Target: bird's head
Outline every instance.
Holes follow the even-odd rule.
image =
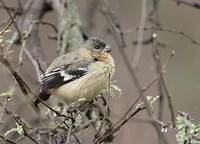
[[[98,60],[100,60],[110,53],[111,51],[111,47],[107,44],[106,43],[106,42],[101,39],[94,37],[92,37],[88,39],[85,43],[85,45],[88,49],[89,50],[92,57]]]

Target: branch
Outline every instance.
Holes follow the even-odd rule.
[[[73,51],[79,48],[83,43],[84,42],[82,29],[82,25],[76,4],[76,0],[69,0],[59,1],[51,0],[52,5],[53,9],[57,12],[58,18],[58,23],[59,21],[58,28],[58,44],[57,48],[59,51],[60,55]],[[61,40],[62,38],[62,42]]]
[[[142,0],[141,9],[142,9],[141,14],[141,16],[139,28],[137,35],[137,45],[135,51],[133,62],[133,67],[136,71],[137,70],[139,63],[140,58],[141,56],[143,44],[142,45],[144,34],[144,29],[146,21],[146,12],[147,14],[146,10],[147,12],[146,8],[147,9],[146,5],[147,7],[147,2],[146,0]]]
[[[185,38],[192,42],[194,44],[198,46],[200,46],[200,41],[195,40],[193,37],[181,30],[179,30],[167,27],[160,25],[155,27],[149,26],[151,27],[145,27],[144,30],[147,31],[152,30],[156,31],[167,32],[171,33],[176,34]],[[138,31],[139,28],[137,28],[133,29],[125,30],[123,33],[125,34]],[[151,41],[148,41],[152,43],[152,39],[150,38]],[[145,42],[144,40],[143,42]]]
[[[15,142],[6,138],[2,135],[0,133],[0,138],[4,141],[11,144],[17,144]]]
[[[191,36],[180,30],[173,29],[166,27],[158,26],[160,27],[155,27],[152,29],[165,32],[170,32],[176,34],[177,34],[184,37],[189,40],[194,44],[200,46],[200,42],[196,40]]]
[[[13,20],[13,23],[15,27],[20,38],[21,38],[21,33],[17,24],[14,20],[16,18],[14,18],[9,10],[3,0],[0,0],[0,2],[6,11],[10,18],[11,19]]]
[[[64,115],[59,112],[55,110],[49,106],[36,95],[35,96],[29,87],[19,75],[15,70],[14,71],[10,64],[7,60],[7,59],[4,58],[3,55],[0,55],[0,62],[6,66],[12,75],[16,80],[19,85],[19,86],[21,90],[24,94],[29,103],[37,113],[38,111],[37,107],[36,109],[32,100],[34,96],[35,97],[40,100],[43,105],[44,105],[49,109],[59,116],[62,117],[64,117],[68,119],[72,119],[73,121],[73,118],[69,116]]]
[[[131,77],[132,82],[135,84],[136,90],[139,96],[137,100],[142,99],[142,100],[145,104],[146,109],[148,113],[147,113],[149,117],[153,119],[153,120],[156,124],[152,123],[158,135],[161,136],[165,144],[166,143],[167,143],[166,139],[162,133],[161,133],[159,125],[156,125],[158,124],[157,121],[154,116],[152,110],[147,101],[144,94],[143,89],[141,86],[135,70],[132,66],[131,62],[129,62],[129,60],[125,52],[125,51],[122,46],[123,39],[121,39],[121,33],[119,33],[119,29],[118,29],[113,21],[113,17],[111,12],[110,11],[107,15],[111,16],[107,18],[111,19],[110,20],[110,21],[112,24],[111,26],[113,27],[112,32],[113,32],[113,36],[118,46],[117,47],[121,55],[124,62]],[[127,110],[127,114],[129,112],[130,108]],[[132,106],[136,105],[135,104],[135,102],[134,102]]]
[[[183,4],[197,9],[200,9],[200,2],[197,2],[185,0],[172,0],[174,1],[178,4],[177,5]]]
[[[31,140],[33,143],[38,144],[39,144],[35,139],[30,136],[30,134],[28,134],[27,129],[27,125],[22,119],[22,118],[17,115],[11,111],[10,111],[6,108],[4,108],[5,112],[15,120],[18,125],[19,123],[20,127],[21,125],[24,133],[23,134],[23,135]],[[0,105],[2,106],[1,102]]]
[[[11,17],[8,23],[6,23],[6,25],[0,33],[0,36],[2,36],[14,22],[17,15],[17,11],[12,18]]]
[[[121,29],[120,24],[117,20],[117,19],[113,14],[113,13],[110,9],[106,0],[102,0],[101,3],[102,1],[102,8],[103,8],[105,9],[101,10],[101,14],[102,12],[103,16],[104,14],[107,21],[110,26],[111,32],[113,33],[113,37],[115,41],[120,48],[124,48],[126,47],[126,43],[124,38],[124,34]]]
[[[35,1],[30,1],[26,3],[25,10],[24,10],[26,14],[20,17],[18,21],[19,28],[20,32],[24,33],[24,34],[29,36],[28,38],[20,37],[19,37],[18,33],[15,32],[12,37],[11,40],[12,41],[16,44],[20,44],[24,41],[26,41],[26,46],[29,50],[30,53],[35,61],[39,61],[42,67],[46,69],[46,65],[47,67],[45,60],[44,53],[41,47],[39,35],[39,25],[33,25],[33,22],[36,21],[40,21],[43,17],[45,13],[49,10],[47,5],[46,0],[33,0]],[[9,50],[12,45],[11,43],[8,47]],[[30,28],[31,26],[31,30],[30,32]]]
[[[120,123],[122,124],[120,124],[113,129],[107,133],[106,133],[95,142],[95,144],[99,144],[103,142],[109,137],[111,136],[118,131],[119,131],[122,126],[123,126],[133,117],[139,112],[145,109],[145,107],[142,108],[140,107],[138,108],[131,114],[125,119]]]

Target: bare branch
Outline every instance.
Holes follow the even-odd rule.
[[[0,138],[4,141],[11,144],[17,144],[15,142],[6,138],[2,135],[0,133]]]
[[[102,3],[102,5],[104,9],[100,11],[103,13],[101,14],[104,14],[109,25],[110,25],[112,33],[113,33],[113,37],[119,47],[123,48],[126,47],[126,43],[125,41],[123,32],[121,30],[120,23],[118,22],[116,17],[115,17],[110,9],[106,0],[101,1]]]
[[[5,30],[9,30],[8,29],[14,22],[17,15],[17,13],[15,13],[14,17],[9,20],[9,21],[0,33],[0,35],[2,35],[7,31]]]
[[[142,45],[144,34],[144,29],[146,21],[146,13],[147,13],[146,11],[147,7],[146,9],[147,2],[146,0],[142,0],[141,9],[142,9],[140,22],[139,27],[139,29],[137,35],[137,44],[134,56],[133,63],[133,67],[136,71],[137,69],[139,64],[140,56],[141,58],[142,49]]]
[[[112,130],[107,133],[102,137],[98,139],[95,143],[95,144],[99,144],[103,142],[109,137],[113,135],[115,133],[120,130],[120,128],[126,124],[129,120],[139,112],[145,109],[146,108],[140,108],[140,107],[137,109],[125,119],[123,120],[121,124],[117,126],[113,129],[110,129]]]
[[[177,5],[183,4],[197,9],[200,9],[200,2],[198,1],[195,2],[195,1],[181,0],[172,0],[174,1],[178,4]]]
[[[84,40],[83,38],[82,25],[80,19],[79,13],[78,13],[76,4],[76,0],[70,0],[58,1],[52,0],[52,6],[57,13],[58,17],[59,26],[58,35],[58,48],[59,52],[61,55],[75,50],[79,48],[80,48],[81,44],[83,44]],[[61,41],[62,38],[62,43]]]
[[[8,8],[7,7],[3,0],[0,0],[0,2],[5,9],[8,14],[11,20],[12,18],[13,22],[13,23],[15,27],[20,38],[21,38],[21,33],[17,24],[14,19],[15,19],[12,15]]]

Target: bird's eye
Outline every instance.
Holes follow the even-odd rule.
[[[97,45],[96,43],[95,49],[100,50],[98,49],[103,49],[107,46],[106,45],[105,43],[98,43]]]
[[[104,49],[106,46],[106,44],[105,43],[101,43],[101,45]]]

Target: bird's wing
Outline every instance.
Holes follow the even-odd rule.
[[[93,58],[88,54],[88,50],[83,48],[80,48],[79,50],[72,52],[68,53],[58,57],[55,59],[54,60],[48,68],[47,67],[46,73],[48,73],[54,69],[58,67],[60,67],[64,65],[71,65],[76,63],[80,63],[79,62],[84,60],[85,61],[91,60]]]
[[[85,75],[88,71],[88,66],[93,62],[91,61],[80,61],[73,64],[63,65],[58,68],[56,68],[49,72],[42,75],[42,80],[41,89],[44,90],[55,88],[56,88],[64,84],[68,83],[77,79]]]

